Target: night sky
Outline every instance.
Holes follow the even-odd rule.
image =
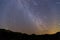
[[[50,34],[55,33],[59,31],[60,31],[60,0],[0,0],[0,28],[5,28],[3,29],[11,30],[16,32],[20,32],[30,34],[34,33],[35,34]]]

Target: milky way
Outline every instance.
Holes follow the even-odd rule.
[[[46,34],[46,33],[50,34],[60,31],[59,28],[60,30],[60,9],[59,5],[60,7],[59,1],[53,0],[0,0],[0,28],[2,28],[14,31],[26,33],[30,34],[34,33],[35,34]]]

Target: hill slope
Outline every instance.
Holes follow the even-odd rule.
[[[0,40],[60,40],[60,32],[57,33],[52,35],[47,34],[43,35],[36,35],[34,34],[30,35],[23,33],[13,32],[9,30],[1,29],[0,30]]]

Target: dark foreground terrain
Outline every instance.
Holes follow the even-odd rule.
[[[57,33],[52,35],[44,34],[46,35],[36,35],[34,34],[30,35],[23,33],[13,32],[8,30],[2,29],[0,29],[0,40],[60,40],[60,32]]]

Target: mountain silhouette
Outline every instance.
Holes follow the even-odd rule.
[[[33,34],[29,35],[25,33],[14,32],[9,30],[1,29],[0,30],[0,40],[60,40],[60,32],[58,32],[55,34],[54,34],[48,35],[50,34],[39,35]]]

